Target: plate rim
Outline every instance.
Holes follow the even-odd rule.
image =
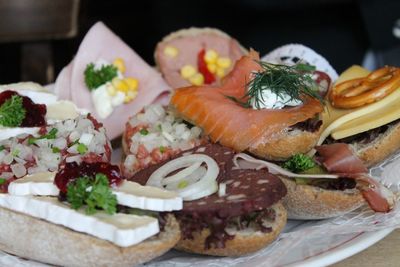
[[[285,267],[320,267],[330,265],[339,262],[356,254],[366,249],[375,244],[387,236],[396,229],[393,228],[389,228],[371,232],[364,232],[349,236],[350,238],[339,245],[333,248],[323,252],[315,256],[312,256],[306,259],[285,265]]]

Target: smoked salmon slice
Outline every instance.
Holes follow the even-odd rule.
[[[237,151],[243,151],[248,149],[254,143],[261,139],[273,141],[276,136],[288,127],[314,117],[323,110],[322,104],[316,99],[309,97],[304,98],[302,105],[290,108],[280,109],[269,109],[255,110],[250,108],[246,108],[226,96],[231,96],[241,100],[247,91],[247,85],[252,76],[252,73],[262,71],[262,69],[258,62],[259,57],[257,52],[251,51],[248,55],[243,57],[237,61],[233,70],[224,79],[221,86],[191,86],[177,89],[171,99],[171,104],[176,110],[181,117],[203,129],[213,142],[218,142]]]

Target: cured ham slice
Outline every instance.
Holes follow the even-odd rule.
[[[330,172],[339,173],[348,173],[352,174],[357,173],[367,173],[368,171],[363,163],[351,150],[348,144],[342,143],[336,143],[334,144],[318,146],[316,148],[317,152],[318,150],[319,155],[323,157],[322,163],[326,169]]]
[[[96,118],[100,118],[98,115],[92,102],[91,94],[84,82],[84,72],[87,64],[103,59],[111,63],[114,59],[119,58],[124,59],[126,67],[125,76],[134,77],[139,80],[139,84],[138,95],[132,102],[116,107],[112,114],[104,119],[99,119],[104,125],[107,131],[109,138],[114,139],[123,133],[124,125],[128,118],[141,110],[145,106],[152,103],[164,93],[170,91],[170,87],[166,83],[158,72],[150,66],[114,33],[101,22],[97,22],[88,32],[82,42],[74,59],[61,72],[57,78],[55,86],[55,91],[59,98],[73,101],[79,108],[86,109],[90,111]]]

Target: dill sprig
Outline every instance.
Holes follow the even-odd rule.
[[[316,67],[300,63],[293,66],[281,65],[258,61],[263,70],[253,73],[253,78],[247,85],[248,90],[244,98],[248,97],[247,104],[250,105],[254,103],[255,108],[260,109],[264,101],[262,91],[265,90],[270,90],[280,98],[284,99],[284,94],[290,97],[289,101],[298,100],[303,101],[304,95],[317,99],[323,104],[323,100],[318,91],[318,84],[311,78]]]

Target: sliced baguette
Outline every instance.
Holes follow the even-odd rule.
[[[174,246],[180,238],[180,233],[179,226],[174,216],[168,215],[167,222],[164,230],[157,235],[142,242],[136,245],[124,248],[115,245],[107,241],[103,240],[81,233],[73,231],[62,226],[54,224],[29,216],[0,207],[0,249],[4,251],[17,256],[42,262],[62,266],[134,266],[148,261],[164,253]]]
[[[289,219],[313,220],[314,219],[324,219],[342,215],[354,210],[366,203],[360,191],[356,189],[342,191],[338,190],[326,190],[315,186],[298,184],[292,179],[284,177],[280,177],[287,189],[287,194],[283,199],[283,204],[287,210]]]
[[[274,241],[283,229],[286,223],[287,218],[287,214],[285,209],[281,203],[277,203],[272,206],[276,213],[276,220],[271,226],[273,230],[269,233],[263,233],[260,231],[255,231],[248,229],[235,232],[235,237],[231,240],[227,240],[225,244],[225,248],[215,248],[205,249],[205,241],[210,233],[210,229],[204,229],[200,232],[194,232],[193,235],[194,239],[181,239],[175,247],[176,249],[192,253],[219,256],[238,256],[248,254],[260,250]]]

